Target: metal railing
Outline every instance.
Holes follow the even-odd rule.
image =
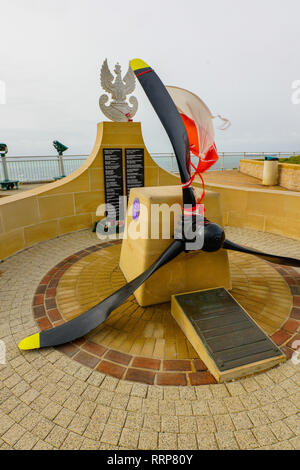
[[[12,157],[7,156],[7,166],[10,179],[21,181],[19,182],[29,183],[53,181],[53,179],[60,176],[59,171],[58,159],[54,156],[43,156],[31,157],[33,156],[20,157],[16,156]],[[280,158],[287,158],[291,156],[300,155],[300,152],[218,152],[219,159],[210,171],[235,169],[239,167],[239,163],[241,159],[263,159],[265,155],[271,155]],[[178,173],[178,167],[174,153],[152,153],[151,155],[154,161],[160,166],[170,172]],[[65,172],[68,175],[80,167],[89,155],[70,155],[63,157]],[[2,164],[0,166],[0,180],[4,179]],[[197,163],[197,159],[192,157]]]

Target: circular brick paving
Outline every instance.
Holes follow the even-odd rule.
[[[6,365],[0,365],[0,449],[22,449],[26,450],[67,449],[133,450],[140,449],[163,450],[229,449],[300,450],[300,375],[299,366],[290,360],[265,372],[230,383],[196,386],[177,387],[150,385],[114,378],[87,367],[52,348],[29,351],[20,351],[17,345],[24,337],[37,332],[37,325],[32,314],[32,300],[39,282],[43,277],[42,294],[63,275],[57,270],[56,281],[50,286],[51,279],[45,277],[53,266],[70,255],[69,265],[74,263],[74,253],[98,243],[96,236],[89,231],[85,230],[40,243],[9,258],[1,264],[0,287],[0,338],[6,345]],[[280,236],[245,229],[226,227],[226,235],[231,240],[257,249],[300,258],[300,242]],[[295,306],[290,317],[294,320],[300,320],[299,291],[299,275],[291,271],[284,272],[295,296]],[[299,328],[291,340],[286,339],[285,344],[300,338]],[[286,325],[287,330],[295,328]],[[54,281],[55,274],[49,275]]]
[[[113,313],[105,323],[84,338],[58,348],[79,363],[114,377],[147,384],[168,385],[198,385],[215,383],[214,379],[196,353],[171,316],[169,303],[145,308],[140,307],[132,295],[129,300]],[[41,281],[35,293],[33,304],[34,316],[41,330],[52,328],[72,319],[95,305],[123,285],[125,280],[118,266],[120,250],[120,242],[109,242],[99,245],[94,245],[68,257],[51,269]],[[254,319],[272,338],[275,343],[281,346],[286,355],[290,357],[293,351],[291,346],[300,324],[300,276],[293,268],[272,265],[253,256],[237,253],[229,253],[233,285],[232,294]]]

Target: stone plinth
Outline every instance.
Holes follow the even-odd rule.
[[[181,186],[173,186],[138,188],[131,190],[128,208],[125,232],[128,237],[123,239],[120,261],[120,267],[127,280],[131,280],[146,270],[172,242],[174,231],[181,214],[182,196]],[[135,296],[141,307],[170,301],[172,295],[189,291],[217,287],[231,288],[231,281],[227,253],[224,249],[214,253],[197,252],[183,253],[158,271],[135,292]],[[223,225],[219,194],[208,190],[203,201],[206,210],[205,214],[208,219],[219,224]],[[175,208],[170,218],[160,216],[158,225],[151,221],[151,207],[157,204]],[[133,204],[136,199],[140,203],[140,215],[134,222],[133,217]],[[156,240],[147,235],[151,234],[151,228],[159,236]],[[170,228],[170,238],[164,238]],[[139,232],[142,237],[136,238]]]

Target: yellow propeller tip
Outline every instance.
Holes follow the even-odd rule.
[[[130,65],[133,71],[141,69],[150,67],[146,62],[140,59],[135,58],[130,61]]]
[[[22,350],[26,350],[39,349],[40,347],[40,337],[39,333],[38,333],[24,339],[19,343],[18,347]]]

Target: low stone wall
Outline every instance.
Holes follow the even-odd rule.
[[[101,122],[98,126],[95,145],[90,155],[81,167],[68,176],[58,181],[43,185],[27,191],[21,192],[16,191],[14,195],[0,198],[0,259],[3,259],[23,249],[45,240],[51,239],[64,234],[86,228],[92,227],[93,223],[101,217],[96,217],[96,208],[105,201],[103,166],[103,148],[143,148],[145,153],[145,186],[152,186],[176,184],[180,182],[179,178],[162,169],[153,161],[144,144],[140,122],[131,123]]]
[[[205,188],[218,192],[221,196],[221,202],[224,224],[229,226],[249,228],[281,235],[300,240],[300,192],[274,190],[268,189],[255,189],[247,187],[237,187],[214,184],[207,184]]]
[[[278,163],[279,182],[278,180],[279,186],[295,191],[300,191],[300,165],[294,164],[282,163]],[[262,179],[263,177],[263,168],[264,162],[256,160],[241,160],[239,168],[240,172],[257,178]]]
[[[45,240],[51,239],[64,234],[86,228],[91,227],[96,218],[96,208],[105,201],[104,189],[102,149],[107,148],[145,148],[145,186],[168,186],[180,184],[180,178],[164,170],[155,163],[147,151],[142,136],[141,123],[121,123],[105,122],[98,125],[98,132],[94,148],[89,157],[80,168],[64,179],[30,190],[0,199],[0,259],[3,259],[23,249]],[[248,187],[235,187],[207,183],[206,188],[220,193],[223,218],[226,225],[251,228],[263,231],[279,234],[300,240],[300,192],[269,190],[269,189],[252,189]],[[263,162],[250,162],[250,171],[262,172]],[[295,173],[300,176],[300,166],[283,164],[289,172],[291,167],[297,167]],[[201,183],[194,181],[195,186],[203,187]],[[246,159],[241,164],[247,164]]]

